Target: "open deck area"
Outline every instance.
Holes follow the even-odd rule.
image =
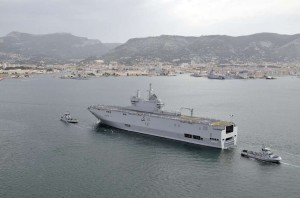
[[[151,112],[141,111],[135,110],[129,107],[112,106],[102,105],[94,105],[89,107],[90,108],[101,110],[114,111],[118,111],[124,113],[132,114],[140,116],[144,116],[146,115],[152,117],[158,117],[164,119],[178,120],[179,121],[185,123],[195,124],[196,123],[213,126],[218,127],[223,127],[232,125],[236,125],[232,122],[224,121],[210,118],[191,116],[182,115],[178,112],[174,112],[162,111]]]

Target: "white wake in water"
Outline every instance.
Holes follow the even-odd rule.
[[[300,168],[300,166],[291,164],[290,163],[282,162],[280,163],[282,164],[294,167],[299,168]]]
[[[289,155],[296,156],[300,158],[300,155],[289,153],[284,151],[280,151]]]
[[[80,124],[81,125],[78,124],[73,126],[83,129],[92,129],[93,127],[88,125],[84,125]]]

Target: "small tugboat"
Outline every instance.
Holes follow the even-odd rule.
[[[60,120],[68,123],[78,123],[78,120],[74,118],[73,119],[70,115],[70,113],[64,113],[66,114],[62,115]]]
[[[245,150],[242,151],[241,156],[246,157],[252,158],[263,161],[268,162],[276,163],[280,163],[280,162],[282,158],[279,156],[275,155],[271,152],[269,148],[263,147],[261,152],[257,152]]]

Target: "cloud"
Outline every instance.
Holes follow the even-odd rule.
[[[14,30],[32,33],[40,33],[69,32],[76,35],[99,39],[105,42],[124,42],[128,39],[134,37],[156,36],[161,34],[182,35],[192,35],[197,36],[205,34],[224,34],[235,35],[248,34],[265,31],[291,34],[298,33],[300,24],[294,22],[300,19],[300,2],[297,0],[151,0],[66,0],[49,0],[45,1],[37,0],[0,0],[0,23],[1,25],[0,34],[4,35]]]

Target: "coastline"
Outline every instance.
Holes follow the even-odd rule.
[[[275,67],[245,66],[240,67],[230,66],[223,67],[208,65],[202,66],[180,65],[182,66],[174,65],[153,66],[145,65],[132,66],[116,65],[86,65],[82,66],[72,65],[46,65],[44,66],[28,66],[24,67],[20,66],[0,68],[0,80],[7,78],[30,78],[32,75],[49,74],[62,79],[71,79],[84,80],[96,77],[106,77],[111,76],[115,77],[124,76],[174,76],[182,74],[188,74],[194,78],[206,78],[214,80],[241,79],[275,79],[284,76],[293,76],[300,77],[300,70],[298,66],[290,67],[283,66],[274,68]]]

